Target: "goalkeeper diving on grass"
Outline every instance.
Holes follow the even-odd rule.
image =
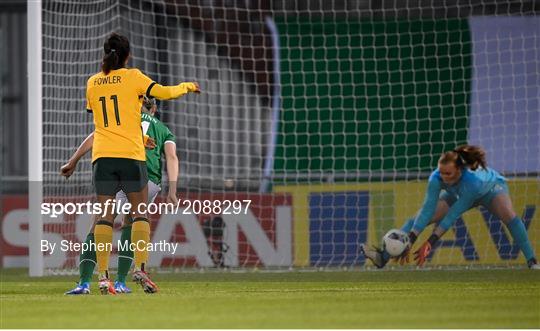
[[[463,145],[451,151],[443,153],[438,160],[438,168],[430,175],[423,205],[416,217],[408,220],[400,229],[409,235],[409,244],[407,249],[397,258],[401,264],[408,263],[412,245],[428,224],[435,224],[434,230],[430,237],[414,253],[414,258],[418,266],[422,266],[431,252],[435,244],[452,226],[463,213],[478,206],[483,206],[505,224],[514,240],[524,255],[530,269],[540,269],[531,244],[528,238],[526,228],[521,218],[517,216],[513,208],[505,178],[495,170],[487,166],[485,151],[481,147],[470,145]],[[383,268],[392,257],[384,248],[370,248],[365,245],[361,245],[361,252],[379,268]]]
[[[157,110],[156,100],[144,97],[141,116],[141,124],[143,131],[149,138],[146,151],[146,163],[148,174],[148,203],[152,203],[161,190],[162,168],[161,155],[165,156],[166,169],[169,182],[167,202],[175,204],[178,202],[176,195],[177,189],[178,167],[178,159],[176,151],[175,137],[167,127],[155,117]],[[90,294],[90,284],[96,263],[96,252],[90,243],[95,242],[93,229],[98,219],[94,214],[92,227],[84,242],[92,249],[81,252],[79,266],[80,278],[76,287],[65,293],[69,295]],[[131,293],[131,289],[126,284],[126,278],[132,264],[133,251],[125,249],[128,245],[124,245],[118,248],[118,268],[117,277],[114,283],[114,289],[116,293]],[[69,178],[75,170],[79,160],[92,148],[94,133],[91,133],[81,144],[66,164],[61,167],[61,175]],[[131,243],[131,216],[123,215],[122,231],[120,239],[122,243]],[[116,193],[116,200],[121,205],[128,200],[123,190]],[[151,292],[152,287],[146,289]]]
[[[107,248],[95,251],[99,275],[99,289],[102,294],[115,293],[114,286],[109,277],[108,265],[111,251],[113,232],[114,212],[107,207],[109,203],[121,189],[126,195],[131,205],[132,228],[130,241],[143,244],[134,251],[134,261],[133,280],[140,284],[146,292],[157,292],[157,287],[144,269],[149,256],[145,245],[150,242],[150,224],[146,214],[139,212],[139,206],[148,202],[148,177],[143,133],[141,129],[141,97],[145,95],[149,98],[153,97],[160,100],[176,99],[190,92],[201,93],[198,84],[190,82],[179,84],[175,86],[161,86],[135,68],[125,68],[131,55],[129,40],[124,36],[112,32],[103,44],[104,54],[101,65],[101,71],[88,79],[86,91],[87,111],[93,114],[94,130],[92,153],[93,181],[98,201],[105,213],[96,223],[93,230],[96,246]]]

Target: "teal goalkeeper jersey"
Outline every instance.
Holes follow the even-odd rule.
[[[474,171],[467,168],[463,169],[461,177],[458,182],[453,185],[448,185],[444,183],[438,169],[432,172],[428,181],[428,185],[423,205],[415,220],[413,228],[416,232],[421,232],[427,225],[435,212],[437,203],[440,197],[440,192],[444,190],[456,199],[456,202],[452,205],[444,218],[439,222],[439,226],[446,230],[450,228],[459,216],[466,211],[471,208],[496,185],[499,183],[505,183],[506,179],[495,170],[488,167],[486,168],[480,168]]]
[[[141,120],[141,124],[144,133],[155,140],[156,146],[154,149],[146,149],[146,162],[148,173],[148,178],[157,185],[161,185],[162,171],[161,156],[164,152],[165,143],[175,143],[175,137],[168,128],[167,126],[160,121],[149,114],[142,112]]]

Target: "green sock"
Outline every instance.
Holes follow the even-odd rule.
[[[117,281],[125,283],[127,275],[128,274],[132,264],[134,254],[133,251],[129,250],[129,245],[131,242],[131,231],[132,227],[130,225],[122,228],[121,238],[120,240],[121,244],[118,250],[118,266]]]
[[[90,243],[95,243],[94,237],[94,233],[89,233],[86,238],[85,243],[89,249],[81,252],[80,257],[79,269],[80,275],[80,282],[82,283],[91,281],[92,277],[97,261],[95,249],[95,245]]]

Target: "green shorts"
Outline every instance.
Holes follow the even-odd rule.
[[[122,158],[113,158],[105,157],[97,159],[93,163],[93,182],[97,195],[103,195],[114,196],[121,190],[126,193],[139,192],[147,185],[148,178],[146,162],[132,159]]]

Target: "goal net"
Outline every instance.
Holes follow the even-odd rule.
[[[93,129],[92,115],[85,112],[85,84],[89,76],[100,70],[103,42],[112,31],[128,36],[133,54],[129,66],[136,67],[160,84],[170,85],[185,81],[198,81],[203,93],[159,103],[160,118],[175,136],[180,165],[179,196],[186,202],[176,214],[152,215],[152,241],[178,243],[178,250],[151,252],[150,266],[166,268],[211,267],[361,267],[370,265],[359,252],[360,243],[378,244],[386,230],[399,228],[421,208],[428,177],[441,153],[464,143],[479,144],[487,150],[488,164],[507,176],[514,209],[525,222],[536,252],[540,252],[539,123],[539,70],[540,21],[531,1],[513,2],[472,1],[464,5],[445,6],[440,2],[414,7],[407,1],[241,1],[51,0],[42,3],[43,131],[43,201],[83,202],[93,198],[90,157],[80,160],[76,173],[68,180],[58,175],[60,167]],[[524,258],[503,224],[486,210],[474,208],[459,218],[430,255],[429,266],[524,266]],[[54,242],[65,240],[83,242],[91,223],[90,215],[44,216],[44,238]],[[57,252],[44,255],[46,269],[69,270],[78,266],[78,252]],[[204,200],[220,205],[222,209],[204,209]],[[165,165],[162,194],[168,189]],[[234,207],[241,207],[242,213],[232,213]]]

